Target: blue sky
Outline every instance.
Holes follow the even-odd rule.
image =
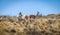
[[[55,14],[60,14],[60,0],[0,0],[0,15],[7,15],[14,16],[18,16],[18,13],[21,12],[22,12],[23,16],[24,15],[36,14],[38,10],[42,15]]]

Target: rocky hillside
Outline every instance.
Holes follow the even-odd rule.
[[[21,20],[23,19],[19,20],[18,17],[12,16],[0,16],[0,35],[60,35],[60,14],[53,14],[45,16],[37,17],[35,19],[31,19],[23,20],[25,19]]]

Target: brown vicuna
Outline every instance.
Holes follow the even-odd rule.
[[[35,19],[36,16],[34,15],[29,15],[30,20],[31,18],[34,19]]]

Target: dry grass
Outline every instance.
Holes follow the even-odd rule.
[[[18,18],[13,16],[14,17],[11,16],[9,16],[7,17],[8,16],[4,17],[0,16],[0,35],[60,35],[60,17],[59,19],[60,15],[60,14],[56,15],[53,15],[43,16],[39,18],[31,19],[19,21]]]

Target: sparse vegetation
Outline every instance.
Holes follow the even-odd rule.
[[[41,16],[39,15],[39,11],[36,17],[36,15],[32,15],[32,16],[30,15],[30,16],[28,16],[26,15],[26,16],[24,16],[24,19],[22,18],[23,15],[21,13],[19,14],[20,16],[19,17],[15,17],[15,16],[0,16],[0,35],[60,35],[60,18],[59,17],[60,17],[60,14],[53,14],[53,15],[52,14],[47,16]],[[52,19],[52,18],[54,18]],[[39,17],[38,16],[39,16]],[[37,17],[38,17],[38,18]]]

